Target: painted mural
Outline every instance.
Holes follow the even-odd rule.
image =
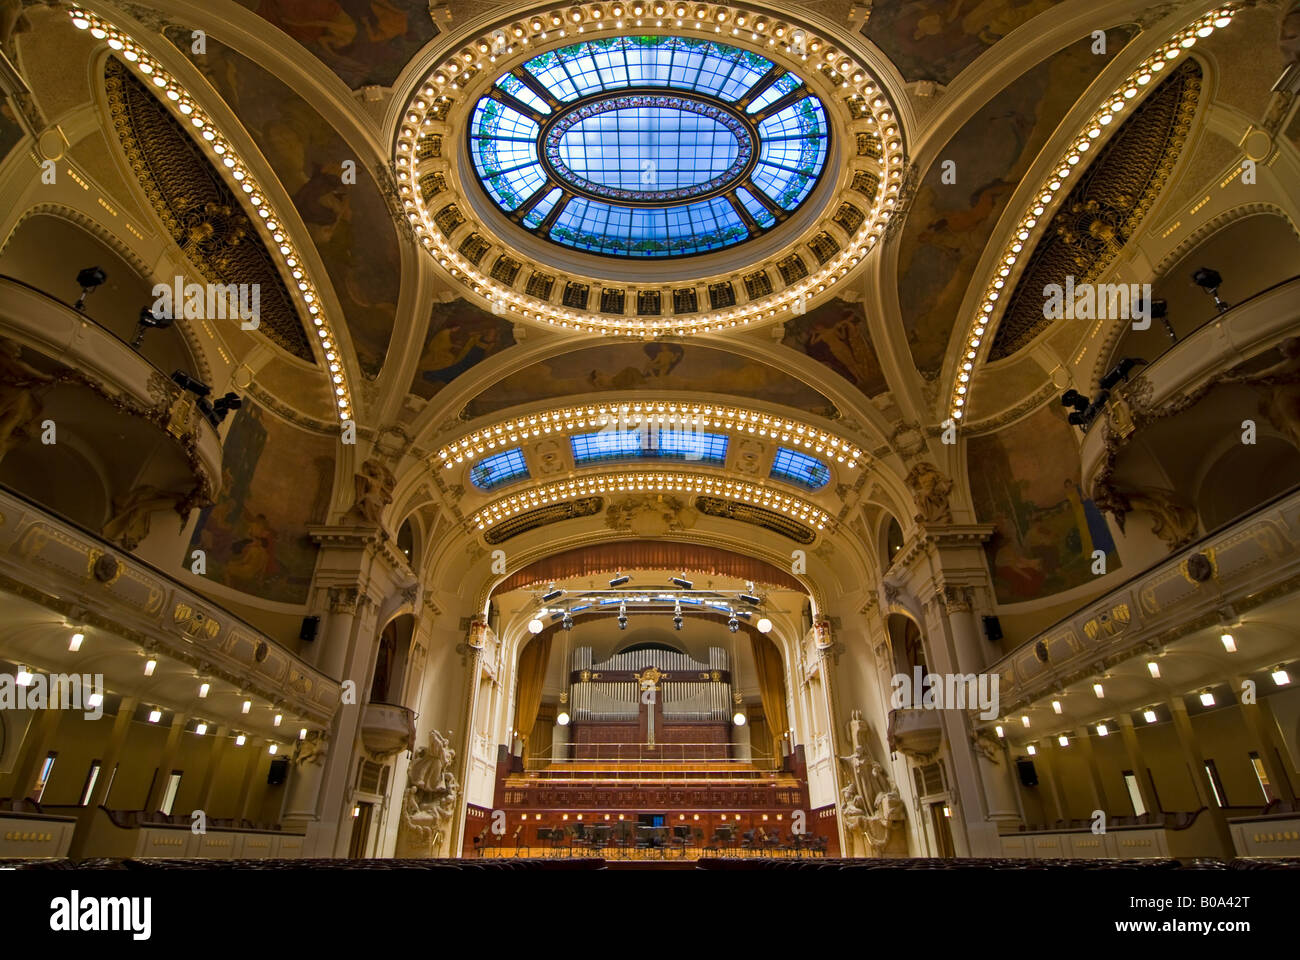
[[[339,134],[317,112],[279,80],[247,58],[209,38],[205,55],[192,54],[187,31],[172,38],[191,58],[240,119],[290,195],[315,244],[343,310],[360,367],[366,376],[374,378],[382,368],[393,326],[400,279],[398,237],[385,200],[373,178]],[[343,183],[344,161],[355,161],[355,184]]]
[[[719,350],[675,342],[656,341],[618,343],[591,347],[543,360],[506,377],[485,390],[466,407],[469,417],[489,414],[511,406],[580,394],[613,391],[685,390],[731,394],[780,404],[824,416],[836,415],[832,402],[802,381],[771,366]]]
[[[1093,54],[1091,38],[1078,41],[1027,72],[973,115],[944,148],[919,184],[902,233],[899,260],[899,295],[905,327],[917,368],[928,377],[938,373],[968,282],[1011,195],[1050,135],[1085,89],[1131,36],[1130,28],[1107,30],[1107,54]],[[943,161],[953,160],[955,183],[942,183]]]
[[[1092,580],[1093,551],[1105,551],[1107,572],[1121,566],[1106,518],[1080,487],[1080,463],[1076,438],[1062,407],[1049,403],[1030,416],[997,433],[971,438],[968,443],[970,479],[974,506],[979,522],[996,524],[996,531],[985,546],[999,603],[1027,601],[1074,588]]]
[[[877,354],[871,342],[863,306],[835,298],[801,316],[797,316],[786,322],[783,343],[822,363],[849,381],[866,395],[873,396],[888,389]]]
[[[300,432],[246,398],[243,407],[238,411],[226,437],[223,455],[223,486],[215,504],[201,511],[189,548],[206,552],[207,576],[220,584],[271,601],[298,603],[306,601],[318,549],[307,536],[307,525],[322,520],[333,478],[334,444],[330,439]]]
[[[401,70],[417,51],[437,33],[429,12],[429,0],[236,0],[243,6],[251,10],[295,40],[337,74],[351,90],[367,85],[391,86]]]
[[[485,359],[515,344],[512,324],[507,320],[483,310],[463,299],[457,299],[447,303],[435,303],[421,354],[409,392],[426,399],[430,398],[457,377]]]
[[[1009,33],[1032,18],[1056,5],[1061,0],[895,0],[890,3],[878,3],[872,8],[869,19],[862,31],[892,60],[907,81],[925,80],[947,85],[968,65],[986,50]]]

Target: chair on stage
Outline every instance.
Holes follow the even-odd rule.
[[[625,821],[619,823],[617,828],[614,832],[612,840],[612,845],[621,855],[625,857],[628,850],[635,848],[635,838],[633,834],[632,825]]]
[[[484,851],[490,835],[490,824],[484,827],[482,831],[473,837],[473,846],[476,856],[481,858],[484,854]]]
[[[690,843],[690,827],[686,826],[674,826],[668,839],[668,843],[670,848],[679,850],[681,858],[685,858],[687,849]]]
[[[604,850],[609,846],[611,837],[612,828],[608,825],[596,825],[591,828],[591,832],[589,843],[590,848],[593,855],[603,856]]]

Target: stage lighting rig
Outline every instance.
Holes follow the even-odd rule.
[[[630,582],[631,578],[629,575],[620,574],[609,581],[609,586],[612,588],[622,586]]]
[[[150,329],[165,329],[171,326],[174,321],[172,317],[157,317],[149,307],[143,307],[140,312],[137,324],[137,332],[131,344],[133,348],[138,349],[143,342],[146,332]]]
[[[1201,267],[1192,274],[1192,281],[1203,289],[1213,297],[1218,312],[1223,314],[1231,306],[1219,298],[1219,289],[1223,279],[1219,272],[1211,268]]]
[[[76,281],[81,288],[81,293],[73,308],[78,311],[84,311],[84,304],[87,297],[92,291],[104,283],[107,278],[105,271],[99,266],[82,269],[77,275]]]

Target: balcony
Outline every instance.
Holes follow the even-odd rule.
[[[899,751],[918,761],[928,759],[938,750],[943,738],[940,711],[917,708],[889,710],[888,737],[890,751]]]
[[[412,749],[415,738],[414,713],[406,707],[379,702],[371,702],[365,705],[361,722],[361,734],[364,747],[376,760],[386,758],[400,751]]]
[[[0,489],[0,596],[5,624],[5,654],[44,670],[77,672],[82,664],[63,644],[49,644],[42,624],[52,624],[49,610],[78,618],[97,631],[95,656],[101,657],[109,690],[125,694],[141,682],[139,655],[143,647],[193,666],[206,675],[223,678],[240,689],[282,705],[286,713],[326,725],[340,702],[340,685],[233,614],[203,598],[161,570],[126,553],[91,532],[55,516],[9,491]],[[151,701],[189,703],[193,697],[192,679],[177,677],[177,689],[163,689],[156,679],[148,691]]]

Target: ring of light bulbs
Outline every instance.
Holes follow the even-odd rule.
[[[648,472],[605,473],[544,484],[496,500],[477,512],[471,521],[480,531],[527,510],[581,497],[611,493],[653,492],[677,492],[703,494],[748,503],[777,511],[824,531],[832,519],[825,511],[802,499],[764,485],[692,472]]]
[[[881,84],[857,58],[807,26],[740,5],[660,0],[556,6],[492,29],[447,55],[409,98],[396,134],[395,162],[399,193],[408,219],[422,245],[449,274],[479,296],[528,321],[604,335],[688,335],[743,326],[788,315],[847,276],[877,244],[899,199],[905,159],[900,121]],[[570,42],[599,35],[616,36],[638,27],[683,28],[685,33],[747,39],[801,58],[848,95],[863,101],[867,121],[881,133],[880,186],[862,225],[849,237],[847,245],[814,272],[788,288],[728,310],[699,315],[649,318],[604,316],[563,307],[517,291],[497,281],[460,254],[436,226],[419,189],[419,162],[416,155],[421,130],[435,122],[431,114],[454,99],[443,91],[463,89],[478,73],[497,61],[498,34],[506,37],[505,57],[563,37]],[[798,34],[802,35],[803,53],[795,49]],[[706,283],[712,278],[698,278],[690,284]]]
[[[993,320],[1001,293],[1011,281],[1012,269],[1022,251],[1033,251],[1032,238],[1036,228],[1050,222],[1049,210],[1055,200],[1068,194],[1067,183],[1075,169],[1102,134],[1152,80],[1201,39],[1230,24],[1235,8],[1228,4],[1204,14],[1176,33],[1137,67],[1110,95],[1084,126],[1081,132],[1059,158],[1052,171],[1037,191],[1003,250],[974,317],[969,322],[966,339],[967,348],[957,367],[950,395],[948,414],[953,423],[960,423],[969,400],[975,362],[984,336]]]
[[[262,225],[268,251],[278,256],[286,275],[292,278],[287,288],[296,292],[316,332],[331,377],[339,421],[349,421],[354,417],[347,379],[333,327],[323,311],[317,289],[301,256],[274,208],[252,173],[239,157],[234,147],[178,80],[172,75],[133,38],[110,22],[83,8],[74,7],[68,12],[74,26],[105,42],[164,96],[163,101],[182,124],[188,122],[198,134],[198,142],[212,153],[214,166],[233,181],[232,189],[237,196],[241,193],[258,214],[249,219]]]
[[[435,456],[447,470],[461,463],[472,463],[480,456],[546,435],[563,436],[577,431],[607,428],[612,424],[634,430],[647,423],[672,429],[720,430],[733,435],[749,435],[767,438],[828,457],[850,468],[856,468],[865,456],[860,448],[836,435],[801,422],[750,409],[699,402],[682,402],[658,400],[640,400],[547,409],[490,424],[454,440],[441,448]]]

